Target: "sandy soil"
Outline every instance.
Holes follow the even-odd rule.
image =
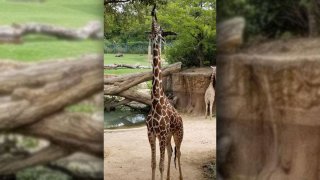
[[[142,180],[151,179],[151,152],[147,137],[147,131],[145,125],[144,127],[135,129],[121,130],[112,131],[106,130],[104,134],[104,144],[105,148],[104,163],[104,179],[109,180]],[[216,139],[216,121],[214,117],[212,120],[207,120],[202,117],[197,117],[183,116],[184,124],[184,138],[181,149],[181,161],[184,180],[198,180],[205,179],[202,166],[206,163],[215,159]],[[171,172],[171,180],[179,179],[179,172],[177,168],[175,170],[172,159]],[[156,179],[160,179],[160,173],[158,169],[159,157],[159,148],[157,145],[157,164]],[[167,153],[166,156],[164,178],[166,178],[167,158]]]

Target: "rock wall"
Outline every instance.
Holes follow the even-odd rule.
[[[320,178],[320,79],[320,56],[295,56],[253,55],[238,54],[219,57],[217,61],[218,70],[217,97],[218,162],[218,170],[223,179],[249,180],[253,179],[264,180],[303,180],[316,180]]]
[[[176,107],[180,112],[189,113],[195,115],[204,115],[205,111],[205,107],[204,96],[206,90],[210,83],[210,77],[213,70],[209,67],[207,68],[193,68],[182,71],[178,73],[175,73],[168,77],[164,79],[164,86],[167,92],[171,93],[178,98],[177,102]]]

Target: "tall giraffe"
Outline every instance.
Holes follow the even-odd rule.
[[[160,58],[160,47],[159,45],[163,39],[166,35],[170,35],[173,33],[163,32],[157,22],[156,11],[156,7],[155,5],[151,13],[152,17],[152,29],[150,37],[152,44],[153,72],[152,90],[151,94],[152,102],[152,106],[150,111],[147,117],[146,122],[148,133],[148,137],[151,148],[152,160],[151,158],[152,176],[152,180],[155,180],[156,158],[156,140],[158,137],[160,149],[160,157],[159,168],[161,175],[161,180],[163,180],[164,162],[165,154],[165,150],[167,147],[168,156],[167,179],[168,180],[170,179],[170,167],[172,152],[171,140],[173,136],[175,144],[175,152],[174,163],[176,167],[176,157],[178,160],[179,172],[180,176],[180,180],[183,179],[182,175],[180,159],[181,155],[180,149],[183,138],[183,122],[181,117],[175,109],[169,102],[169,101],[165,95],[162,83],[161,61]]]
[[[212,113],[213,105],[215,98],[215,91],[213,85],[214,80],[215,82],[216,76],[216,67],[211,66],[212,70],[211,79],[210,78],[210,83],[205,93],[205,105],[206,107],[205,118],[207,118],[208,109],[208,105],[209,103],[210,113],[210,119],[212,119]]]

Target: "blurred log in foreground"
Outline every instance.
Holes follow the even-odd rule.
[[[36,64],[16,64],[6,69],[4,67],[0,74],[0,130],[9,133],[16,133],[20,134],[48,140],[50,145],[35,153],[12,159],[1,159],[0,164],[0,174],[9,174],[30,166],[47,164],[56,160],[67,156],[75,152],[83,152],[98,157],[102,159],[103,151],[103,118],[97,118],[88,114],[76,112],[71,112],[65,111],[66,108],[103,91],[103,81],[101,77],[103,61],[102,56],[90,55],[76,58],[57,61],[43,62]]]
[[[93,39],[99,39],[103,37],[102,24],[98,21],[91,21],[85,26],[78,29],[73,29],[62,27],[57,26],[38,23],[15,24],[11,26],[0,26],[0,43],[22,43],[22,37],[26,35],[33,34],[40,34],[44,35],[53,36],[62,39],[74,40]]]

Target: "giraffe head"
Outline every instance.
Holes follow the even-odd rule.
[[[153,43],[161,43],[159,42],[164,41],[164,38],[169,35],[177,35],[176,33],[169,31],[164,31],[157,22],[158,21],[157,17],[157,13],[156,6],[155,4],[154,6],[151,13],[152,19],[152,30],[150,34],[150,37]]]
[[[210,66],[212,69],[212,74],[215,75],[216,75],[216,67],[214,66]]]

